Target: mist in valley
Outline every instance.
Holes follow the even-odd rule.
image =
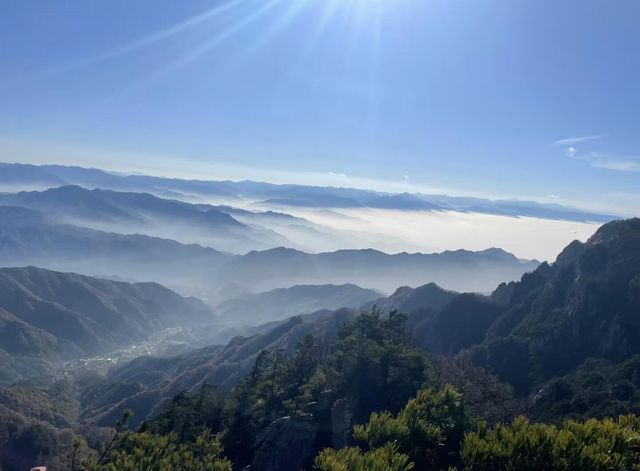
[[[0,471],[411,471],[445,470],[640,471],[640,237],[639,2],[627,1],[328,0],[58,1],[6,0],[0,8]]]

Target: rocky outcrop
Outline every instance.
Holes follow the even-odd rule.
[[[346,447],[351,442],[352,431],[354,423],[353,412],[354,408],[352,399],[347,397],[336,400],[332,406],[331,411],[331,444],[333,448],[338,449]]]
[[[259,436],[256,444],[254,461],[251,466],[251,470],[268,471],[297,471],[309,467],[317,451],[316,443],[318,428],[312,415],[308,414],[300,417],[292,417],[288,416],[280,418],[271,423]]]
[[[542,264],[534,273],[525,275],[520,282],[501,286],[493,296],[506,306],[505,312],[493,323],[483,344],[473,352],[479,364],[488,368],[515,387],[518,393],[534,393],[534,388],[553,378],[569,374],[589,358],[598,358],[617,363],[640,353],[640,218],[604,224],[586,243],[573,242],[558,257],[553,265]]]

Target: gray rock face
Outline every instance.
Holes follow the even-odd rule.
[[[268,471],[298,471],[311,463],[316,451],[316,441],[318,428],[310,414],[302,417],[282,417],[271,423],[260,435],[257,440],[255,456],[251,466],[251,470]]]
[[[353,400],[347,397],[336,400],[331,409],[331,437],[332,447],[336,449],[340,449],[348,446],[351,440],[353,425]]]

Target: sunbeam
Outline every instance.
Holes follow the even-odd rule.
[[[255,53],[267,43],[274,38],[277,34],[281,32],[301,15],[313,0],[297,0],[288,4],[285,9],[261,34],[260,40],[251,45],[243,54],[248,57]]]
[[[282,0],[268,0],[248,15],[243,17],[238,21],[222,31],[196,49],[161,70],[144,82],[151,82],[160,79],[185,66],[199,58],[214,48],[230,38],[244,28],[261,17],[270,9]]]
[[[157,32],[145,37],[132,42],[92,56],[64,65],[49,70],[50,73],[61,72],[71,70],[118,57],[152,45],[163,40],[188,30],[198,25],[219,15],[230,11],[242,3],[246,3],[247,0],[229,0],[200,14],[186,20],[178,24]]]

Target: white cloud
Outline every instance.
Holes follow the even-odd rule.
[[[627,172],[640,172],[640,155],[609,154],[597,153],[589,153],[582,155],[567,155],[570,157],[587,162],[594,167],[611,170]]]
[[[409,180],[409,176],[405,174],[406,175],[403,175],[404,180],[408,180],[407,181]]]
[[[347,177],[347,175],[343,173],[338,173],[331,171],[330,171],[326,173],[331,176],[335,176],[345,178]]]
[[[564,139],[554,142],[554,145],[567,145],[564,150],[565,156],[574,159],[583,161],[588,163],[594,167],[611,170],[626,172],[640,172],[640,155],[626,154],[612,154],[597,152],[579,153],[577,148],[570,144],[601,138],[606,135],[596,135],[592,136],[588,136]]]
[[[607,134],[597,134],[599,135],[594,135],[574,137],[565,138],[554,141],[553,144],[555,146],[561,146],[563,147],[568,146],[572,146],[576,144],[588,141],[595,140],[603,138],[607,136]]]
[[[593,161],[592,164],[595,167],[613,170],[629,172],[640,172],[640,156],[636,157],[631,157],[619,159],[617,158],[611,158],[604,156],[604,158],[598,159]]]
[[[587,162],[594,167],[610,170],[625,172],[640,172],[640,155],[620,154],[610,154],[598,152],[580,153],[574,145],[580,143],[600,139],[605,137],[609,134],[594,135],[565,138],[553,142],[553,146],[563,146],[565,156],[571,158]]]
[[[574,239],[587,240],[601,224],[580,222],[548,220],[528,217],[513,218],[504,216],[473,213],[407,211],[357,208],[349,209],[320,210],[312,208],[288,208],[288,212],[327,227],[353,235],[353,243],[360,248],[373,248],[392,253],[405,251],[436,252],[459,249],[480,250],[494,246],[500,247],[524,258],[533,258],[552,261],[563,248]]]

